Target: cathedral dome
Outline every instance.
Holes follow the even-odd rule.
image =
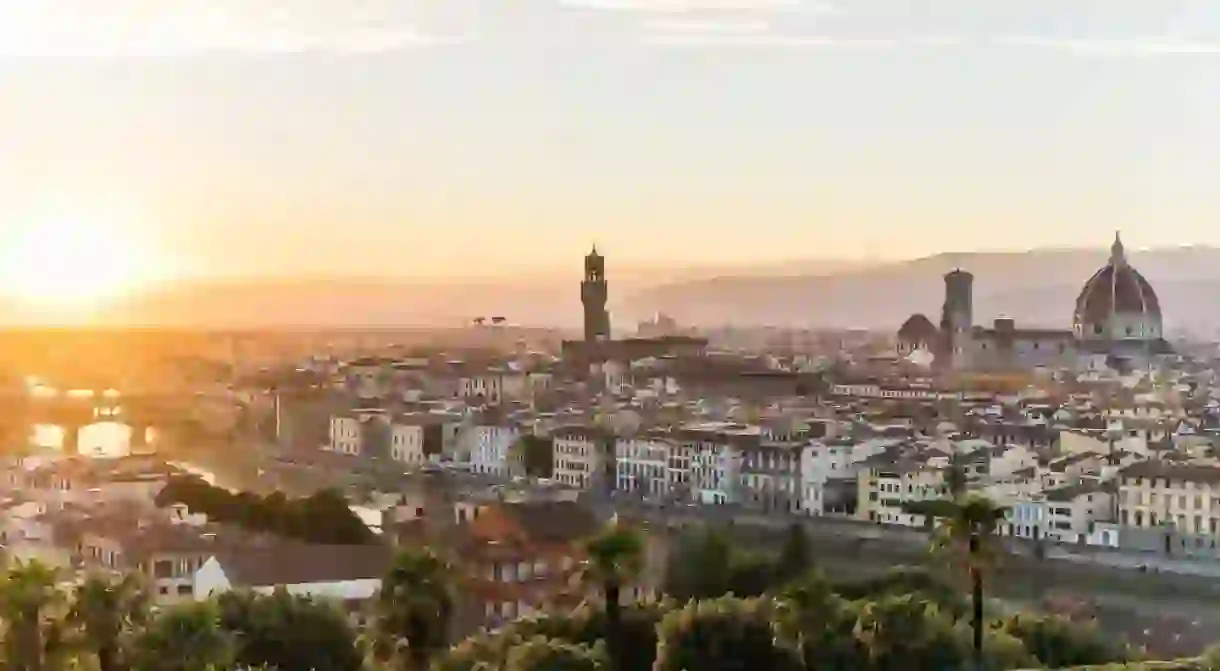
[[[903,323],[898,332],[898,339],[904,343],[917,344],[928,344],[933,343],[939,332],[938,328],[923,314],[914,314]]]
[[[1077,337],[1084,340],[1159,340],[1162,336],[1162,320],[1159,302],[1154,290],[1145,278],[1127,262],[1120,237],[1116,234],[1109,263],[1096,272],[1086,283],[1076,301],[1074,320],[1074,330]]]

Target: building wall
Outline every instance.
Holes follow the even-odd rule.
[[[410,424],[392,424],[390,454],[392,459],[409,465],[421,465],[427,461],[424,451],[424,426]]]
[[[644,498],[655,500],[663,500],[669,497],[669,458],[671,443],[663,439],[649,438],[619,438],[615,444],[616,466],[616,491],[631,493]]]
[[[332,415],[330,422],[328,449],[342,454],[357,455],[361,453],[363,441],[361,422],[356,417],[341,415]]]
[[[347,600],[362,600],[372,598],[380,588],[381,580],[376,578],[341,581],[324,581],[281,585],[290,594],[324,599]],[[205,600],[211,596],[230,591],[233,587],[221,564],[213,556],[195,572],[192,583],[193,587],[192,597],[196,600]],[[277,585],[246,586],[251,592],[268,595],[276,591]]]
[[[600,462],[597,443],[589,438],[557,435],[553,439],[553,450],[554,480],[581,489],[588,489],[593,486]]]
[[[510,473],[509,453],[512,447],[520,438],[520,430],[514,426],[488,425],[471,426],[470,433],[472,437],[471,458],[471,470],[476,473],[507,477]]]

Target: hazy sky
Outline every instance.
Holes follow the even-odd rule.
[[[557,0],[0,0],[0,224],[8,235],[55,215],[147,234],[181,271],[222,273],[461,273],[514,264],[574,264],[593,240],[619,263],[670,258],[755,261],[809,257],[909,257],[949,249],[1109,244],[1117,227],[1130,247],[1220,241],[1220,1],[1156,0]]]

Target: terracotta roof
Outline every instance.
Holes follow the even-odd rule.
[[[911,343],[930,343],[939,335],[939,330],[924,314],[918,313],[908,318],[902,325],[897,333],[900,341]]]
[[[1195,482],[1220,483],[1220,467],[1191,464],[1183,464],[1169,463],[1158,460],[1147,460],[1124,468],[1121,472],[1122,477],[1129,478],[1157,478]]]
[[[591,535],[600,527],[600,521],[591,509],[576,502],[562,501],[540,501],[536,502],[507,503],[500,506],[501,510],[516,522],[528,537],[536,541],[551,543],[561,543],[572,542]]]
[[[1120,242],[1116,240],[1112,261],[1096,272],[1085,284],[1077,299],[1075,314],[1076,323],[1087,325],[1105,323],[1113,313],[1133,313],[1160,316],[1161,312],[1158,299],[1152,287],[1140,273],[1126,262]]]
[[[251,587],[380,578],[392,567],[393,550],[386,545],[324,545],[284,542],[260,548],[238,547],[216,557],[232,585]]]

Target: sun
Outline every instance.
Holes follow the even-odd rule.
[[[155,276],[155,258],[138,239],[123,228],[65,218],[41,222],[4,241],[0,253],[0,292],[45,307],[84,307],[128,293],[153,280]]]

